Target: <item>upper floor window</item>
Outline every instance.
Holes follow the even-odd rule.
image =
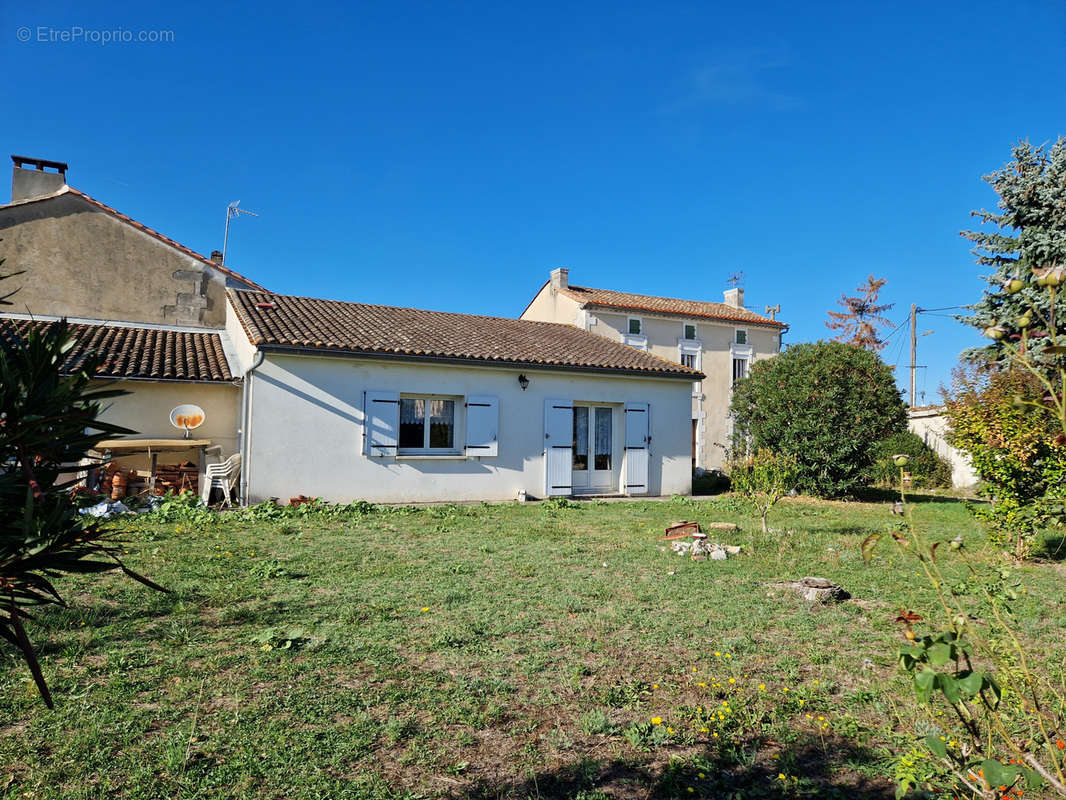
[[[735,343],[743,345],[748,344],[748,334],[746,329],[735,329]]]
[[[683,325],[683,338],[689,340],[695,340],[697,337],[697,326],[694,324],[689,324],[687,323]]]
[[[693,369],[697,369],[696,362],[696,354],[684,353],[681,356],[681,364],[686,367]]]
[[[636,318],[630,317],[628,320],[628,333],[632,335],[643,335],[643,323],[641,318]]]
[[[399,437],[398,446],[400,451],[432,451],[436,450],[451,451],[455,449],[455,400],[451,398],[406,396],[400,398],[399,419]]]
[[[732,360],[732,382],[735,383],[739,380],[743,379],[747,377],[748,367],[748,359],[734,357]]]

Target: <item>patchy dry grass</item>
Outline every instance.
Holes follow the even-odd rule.
[[[883,504],[784,502],[771,521],[786,533],[764,536],[735,500],[724,498],[653,503],[455,507],[381,511],[344,518],[191,526],[130,523],[131,564],[174,591],[162,596],[118,577],[64,581],[73,606],[41,614],[31,630],[58,703],[51,713],[37,699],[28,673],[8,649],[0,650],[0,796],[7,798],[510,798],[891,796],[891,751],[915,738],[913,710],[895,700],[905,685],[894,666],[896,609],[925,607],[930,588],[886,561],[864,565],[858,544],[890,521]],[[1025,633],[1046,658],[1062,662],[1064,610],[1057,565],[1023,567],[1029,591],[1016,608]],[[738,521],[745,555],[725,562],[694,562],[669,553],[656,538],[673,519]],[[981,558],[994,559],[960,502],[932,498],[918,507],[918,520],[934,534],[962,534]],[[842,605],[811,610],[768,584],[818,574],[842,583],[856,598]]]

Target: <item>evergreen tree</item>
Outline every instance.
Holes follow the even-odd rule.
[[[825,323],[830,330],[840,331],[834,339],[853,345],[875,351],[883,349],[885,342],[880,336],[880,329],[891,324],[882,314],[892,308],[894,304],[877,305],[880,288],[886,283],[886,279],[877,279],[871,274],[864,283],[856,288],[858,296],[849,296],[842,294],[838,304],[845,310],[841,312],[827,311],[830,320]]]
[[[1022,326],[1029,326],[1028,350],[1037,355],[1047,346],[1049,328],[1054,323],[1057,334],[1066,331],[1066,316],[1060,310],[1055,321],[1050,313],[1053,294],[1042,290],[1037,283],[1038,276],[1058,267],[1066,267],[1066,140],[1064,136],[1049,149],[1022,141],[1013,148],[1013,159],[1003,168],[983,177],[997,192],[999,213],[980,209],[970,213],[985,225],[995,226],[996,230],[964,231],[960,234],[972,242],[977,264],[991,268],[990,274],[982,276],[988,283],[981,300],[971,306],[972,315],[958,318],[963,322],[985,332],[993,339],[989,345],[964,351],[963,358],[970,361],[987,361],[1004,365],[1009,357],[1005,342],[1018,348]],[[1035,316],[1027,313],[1031,307],[1037,311]]]

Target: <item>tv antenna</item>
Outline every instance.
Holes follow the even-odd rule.
[[[237,218],[242,215],[247,215],[255,217],[259,216],[258,214],[239,207],[240,200],[231,203],[227,206],[226,221],[224,239],[224,243],[222,253],[222,263],[225,264],[225,260],[228,243],[228,236],[230,221]]]
[[[726,283],[733,288],[738,288],[743,284],[745,275],[743,271],[736,271],[730,273]]]

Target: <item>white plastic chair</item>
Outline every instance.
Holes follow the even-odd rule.
[[[205,504],[209,504],[212,490],[216,488],[221,489],[223,493],[223,505],[231,505],[230,496],[240,474],[241,464],[241,457],[240,453],[235,453],[225,460],[215,464],[207,464],[201,495]]]

